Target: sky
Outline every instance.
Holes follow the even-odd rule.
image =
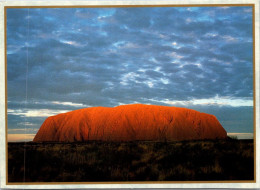
[[[184,107],[215,115],[228,133],[239,134],[253,134],[253,50],[252,27],[252,7],[196,7],[110,8],[31,8],[7,9],[7,82],[8,104],[8,133],[11,139],[27,140],[32,139],[45,119],[49,116],[81,108],[101,106],[110,107],[126,104],[138,103],[171,106]]]

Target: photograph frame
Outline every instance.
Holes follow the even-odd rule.
[[[259,187],[259,166],[256,161],[259,161],[259,106],[259,37],[259,3],[256,1],[248,1],[247,3],[241,2],[224,3],[223,1],[216,1],[212,2],[206,1],[186,1],[182,2],[168,1],[157,2],[157,1],[146,2],[142,1],[128,1],[124,2],[118,1],[113,1],[91,2],[92,1],[77,2],[67,1],[64,5],[60,5],[64,2],[55,1],[57,2],[23,1],[19,2],[15,1],[7,1],[5,2],[1,2],[1,19],[4,19],[1,35],[4,43],[1,43],[1,54],[5,64],[1,64],[1,72],[4,73],[4,80],[0,82],[5,85],[1,87],[1,94],[0,98],[1,102],[1,110],[0,115],[2,116],[0,122],[5,126],[4,131],[1,127],[0,134],[2,137],[0,151],[5,154],[0,160],[2,165],[3,162],[5,167],[1,167],[1,183],[0,181],[1,188],[26,188],[30,189],[41,188],[87,188],[133,188],[167,188],[172,187],[185,188],[189,187],[194,188],[228,188],[232,187],[245,188],[249,187],[254,188]],[[100,183],[92,182],[70,182],[58,183],[53,182],[51,183],[47,182],[39,183],[9,183],[7,177],[8,169],[7,154],[8,156],[7,137],[8,132],[7,129],[7,76],[7,51],[6,28],[6,10],[12,8],[82,8],[80,7],[89,8],[105,8],[134,7],[194,7],[201,6],[199,7],[216,6],[252,6],[253,10],[253,35],[253,62],[254,72],[253,71],[254,110],[254,180],[244,181],[235,180],[231,181],[189,181],[157,182],[98,182]]]

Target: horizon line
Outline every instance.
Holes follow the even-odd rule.
[[[18,133],[14,134],[7,134],[7,142],[28,142],[32,141],[34,137],[37,134],[21,134]],[[229,133],[227,131],[227,136],[230,137],[234,137],[240,140],[241,139],[253,139],[254,133],[233,133],[235,132]]]

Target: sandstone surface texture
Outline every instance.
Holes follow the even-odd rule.
[[[215,139],[222,139],[227,138],[227,133],[218,120],[214,115],[199,112],[191,109],[175,107],[152,105],[132,104],[130,105],[123,105],[111,108],[109,107],[93,107],[76,110],[48,117],[44,122],[37,133],[33,141],[38,142],[54,141],[61,142],[71,142],[97,140],[108,141],[133,141],[138,140],[151,141],[173,141],[192,140]]]

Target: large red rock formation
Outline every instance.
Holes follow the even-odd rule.
[[[124,105],[112,108],[104,107],[96,107],[81,109],[49,117],[45,120],[35,137],[33,141],[35,142],[48,141],[68,141],[68,142],[93,140],[116,141],[150,140],[169,141],[203,139],[215,139],[226,138],[227,134],[225,130],[221,125],[215,116],[190,109],[173,107],[150,105],[134,104],[132,105]]]

